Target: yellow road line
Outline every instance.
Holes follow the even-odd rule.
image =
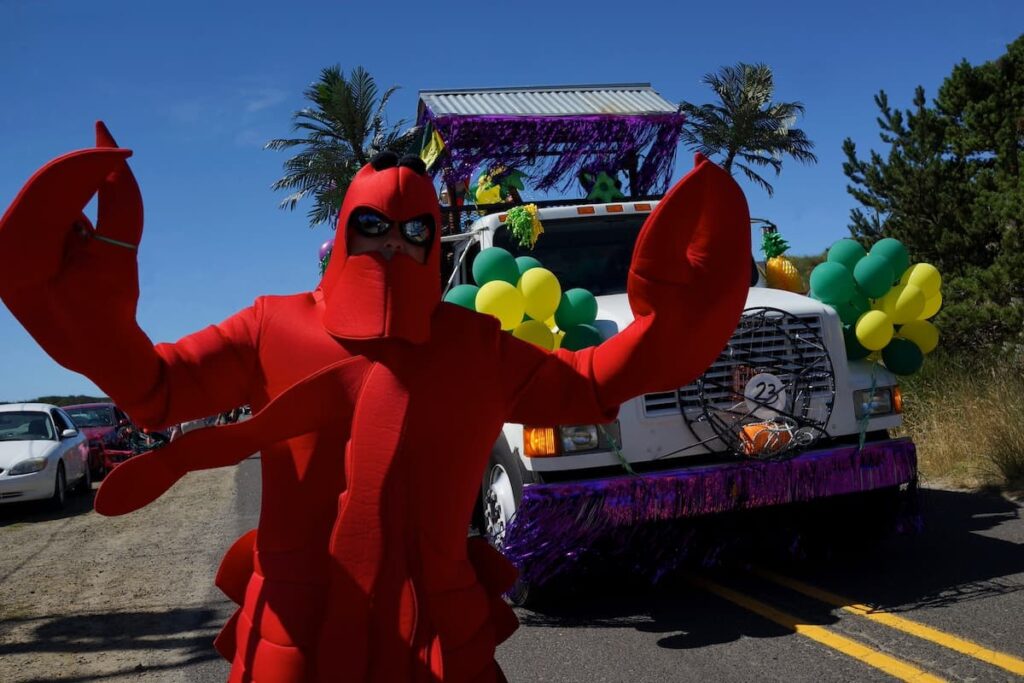
[[[893,614],[879,611],[867,605],[860,604],[853,600],[767,570],[755,569],[754,574],[805,595],[858,615],[966,655],[1018,675],[1024,675],[1024,660],[1011,655],[987,648],[977,643]]]
[[[741,593],[701,577],[688,575],[687,579],[693,584],[699,587],[802,635],[884,672],[902,681],[912,681],[916,683],[939,683],[945,680],[929,673],[909,663],[871,648],[859,642],[832,632],[821,626],[803,623],[796,617]]]

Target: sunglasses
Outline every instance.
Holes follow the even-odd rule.
[[[381,237],[387,234],[396,223],[378,213],[367,209],[357,209],[350,215],[347,226],[365,237]],[[434,232],[434,222],[432,216],[424,215],[397,224],[402,239],[415,246],[425,246],[431,242]]]

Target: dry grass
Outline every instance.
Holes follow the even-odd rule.
[[[930,356],[920,374],[904,381],[905,421],[902,433],[911,436],[917,444],[922,480],[959,486],[993,486],[1014,490],[1024,489],[1024,355],[1017,350],[1008,351],[988,358]]]

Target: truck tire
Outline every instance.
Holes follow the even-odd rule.
[[[521,501],[524,483],[523,471],[517,456],[511,453],[503,442],[499,441],[494,448],[482,481],[480,513],[479,520],[481,534],[499,551],[503,550],[505,532]],[[530,603],[532,588],[524,581],[518,579],[516,583],[506,594],[507,599],[514,605],[522,607]]]

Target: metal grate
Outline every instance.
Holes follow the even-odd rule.
[[[738,338],[734,336],[729,355],[725,354],[716,361],[703,376],[703,396],[716,407],[721,408],[734,401],[735,397],[731,387],[734,383],[735,373],[741,368],[760,365],[768,365],[790,371],[780,377],[789,384],[796,374],[800,372],[810,391],[811,400],[832,400],[832,374],[818,368],[817,361],[827,359],[827,351],[822,340],[822,324],[820,316],[808,315],[785,320],[780,323],[780,329],[752,335],[746,334]],[[643,396],[645,417],[658,417],[680,414],[680,409],[696,413],[702,411],[701,392],[696,381],[675,391],[651,393]],[[807,337],[808,344],[800,349],[794,348],[792,337]]]

